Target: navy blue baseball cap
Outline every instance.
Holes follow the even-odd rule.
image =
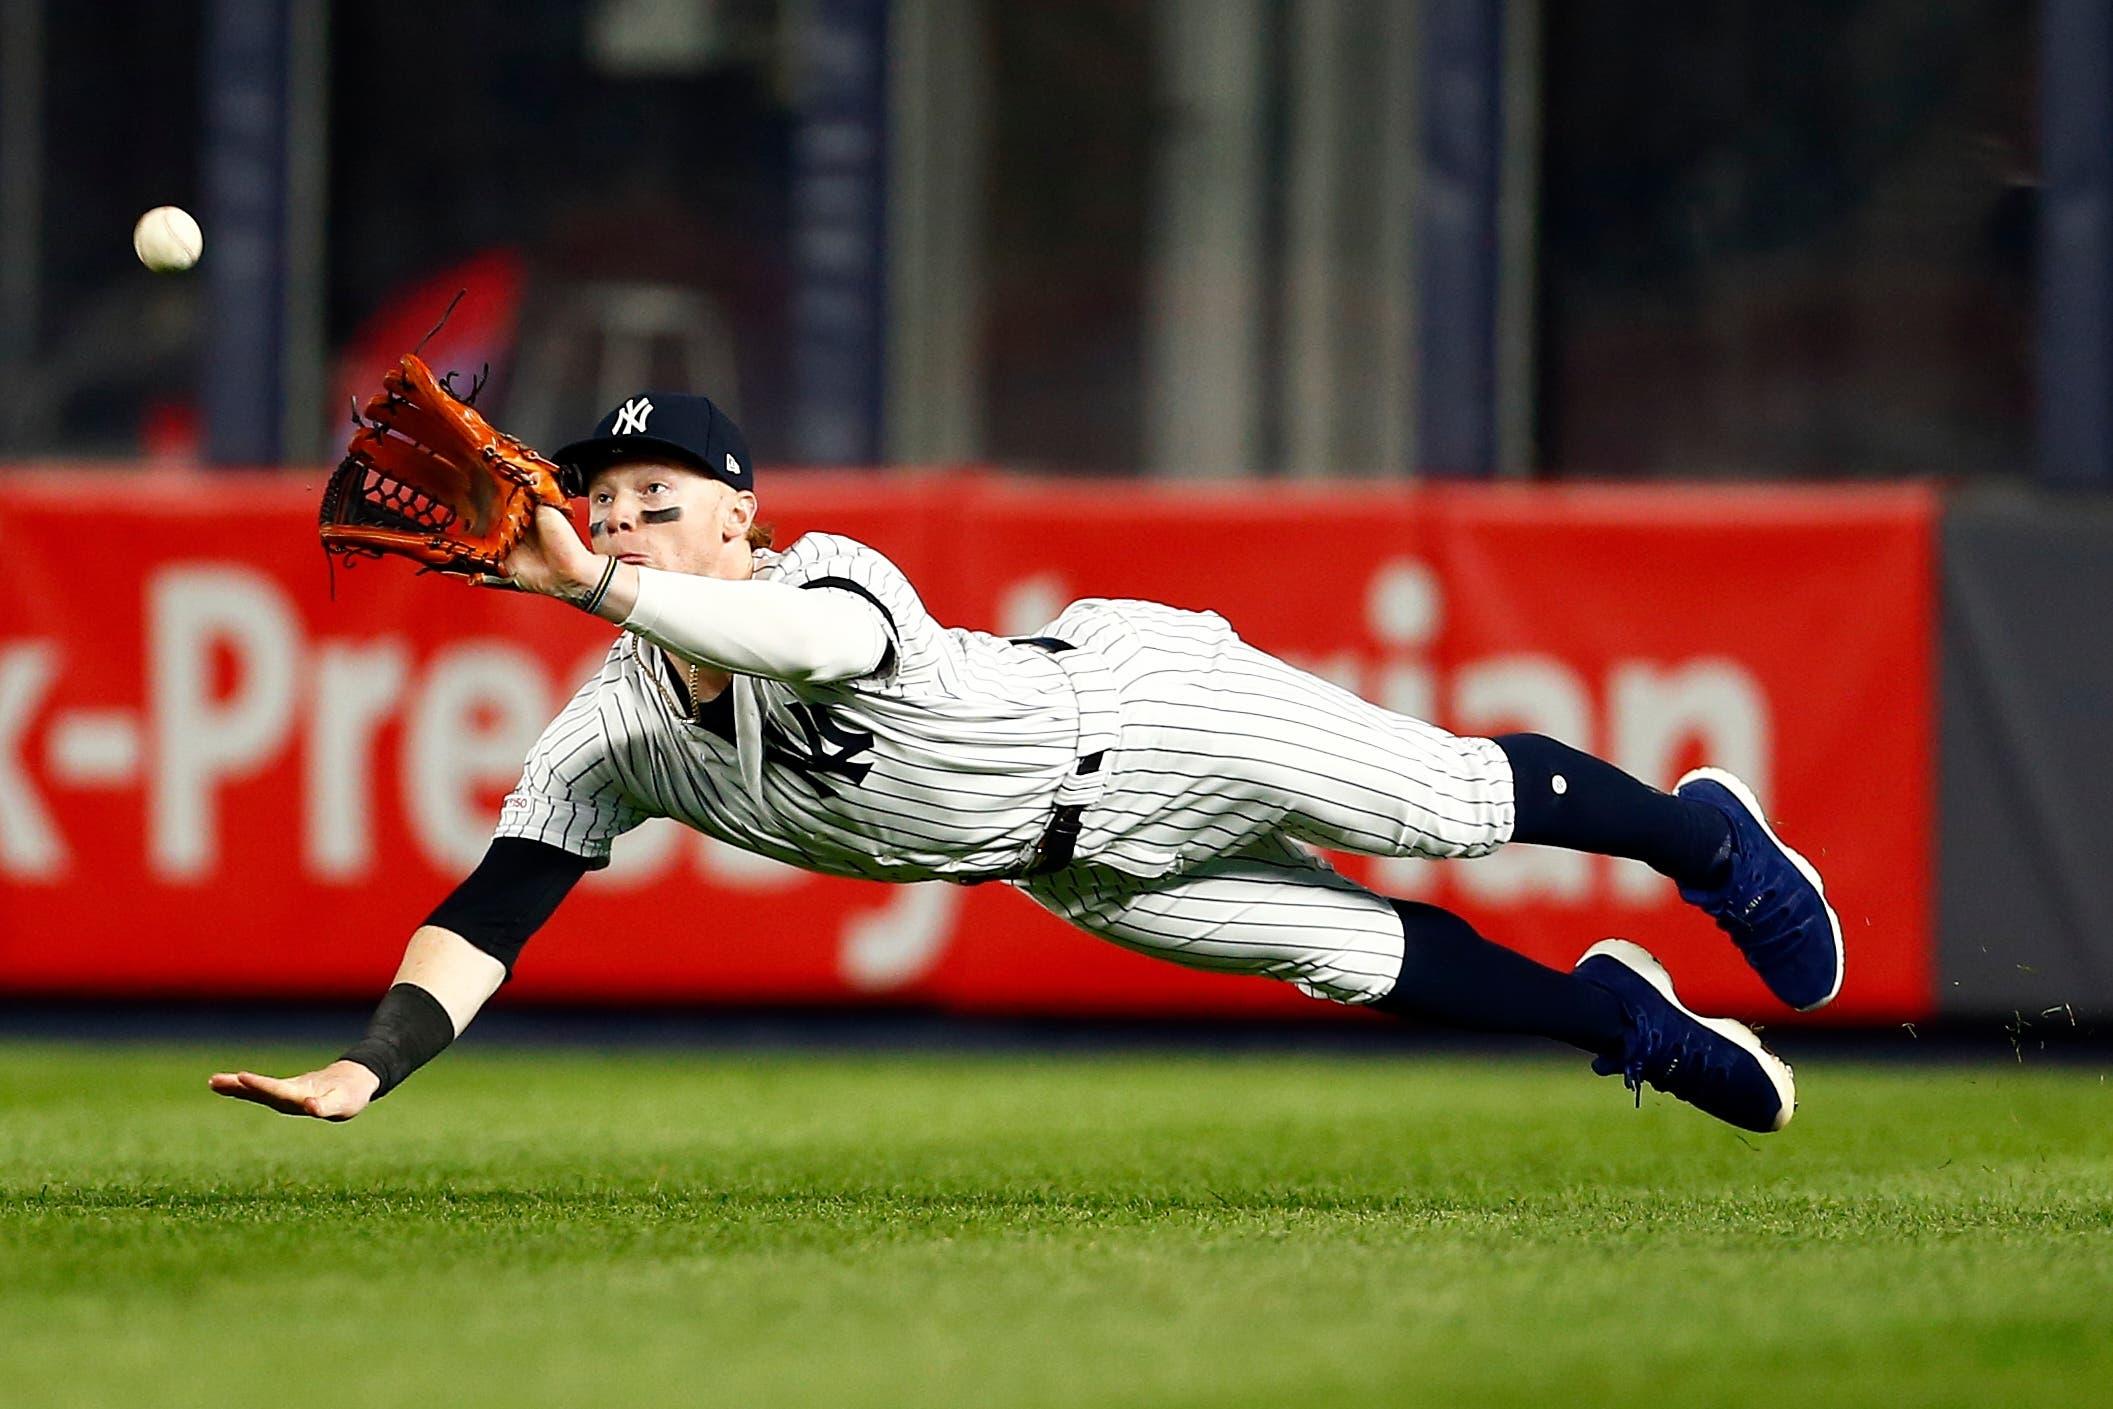
[[[628,399],[601,418],[588,438],[564,446],[552,458],[561,468],[560,485],[572,497],[584,495],[588,480],[602,468],[627,459],[651,458],[679,464],[740,490],[753,489],[753,463],[743,435],[732,420],[705,396],[668,393],[642,393]]]

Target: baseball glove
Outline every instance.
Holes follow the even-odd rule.
[[[326,552],[363,555],[398,554],[443,572],[493,575],[527,531],[539,505],[567,508],[556,465],[489,424],[465,398],[458,397],[413,353],[383,377],[383,391],[354,416],[358,426],[324,492],[320,517],[320,535]]]

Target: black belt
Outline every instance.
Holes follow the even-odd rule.
[[[1070,804],[1057,807],[1024,874],[1029,876],[1045,874],[1064,869],[1072,861],[1081,827],[1085,804]],[[1104,758],[1104,752],[1096,752],[1080,759],[1076,771],[1080,775],[1092,774],[1098,770]]]
[[[1041,875],[1065,869],[1073,859],[1085,808],[1082,803],[1057,806],[1022,876]],[[1014,644],[1031,646],[1053,654],[1074,649],[1071,643],[1054,637],[1011,638]],[[1089,775],[1098,771],[1106,755],[1104,750],[1081,756],[1074,771],[1079,775]]]

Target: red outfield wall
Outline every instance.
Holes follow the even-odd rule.
[[[1025,483],[965,473],[774,476],[764,504],[783,541],[812,526],[859,536],[897,559],[942,621],[1021,634],[1079,595],[1138,596],[1221,611],[1247,638],[1391,706],[1469,733],[1540,729],[1604,755],[1659,785],[1706,759],[1753,779],[1787,834],[1821,866],[1847,930],[1850,976],[1830,1018],[1914,1018],[1932,1007],[1931,880],[1935,501],[1922,489],[1283,486],[1220,488]],[[370,995],[386,982],[408,930],[477,858],[526,745],[605,649],[610,629],[551,603],[480,592],[388,562],[337,573],[334,598],[313,530],[317,475],[134,479],[18,472],[0,479],[0,588],[12,608],[0,633],[0,990],[19,993]],[[650,1001],[901,1002],[1012,1012],[1305,1013],[1321,1007],[1273,983],[1190,973],[1075,934],[1002,887],[888,887],[805,876],[658,822],[619,842],[615,866],[585,883],[528,951],[513,989],[520,997]],[[1707,922],[1640,866],[1520,847],[1476,862],[1343,861],[1376,888],[1460,908],[1491,935],[1556,964],[1608,933],[1631,936],[1660,953],[1700,1007],[1783,1017]]]

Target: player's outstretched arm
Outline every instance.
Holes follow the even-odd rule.
[[[501,583],[562,600],[640,635],[686,659],[735,673],[801,683],[850,679],[871,672],[885,660],[891,641],[879,606],[845,591],[806,591],[794,585],[762,580],[729,580],[635,566],[598,555],[581,541],[564,514],[545,506],[507,562],[505,578],[475,578],[483,586]]]
[[[214,1073],[208,1086],[218,1094],[263,1105],[284,1114],[338,1121],[351,1119],[459,1035],[507,975],[504,963],[449,930],[429,923],[414,933],[389,993],[378,1008],[366,1037],[342,1058],[322,1068],[284,1079],[243,1071]]]

